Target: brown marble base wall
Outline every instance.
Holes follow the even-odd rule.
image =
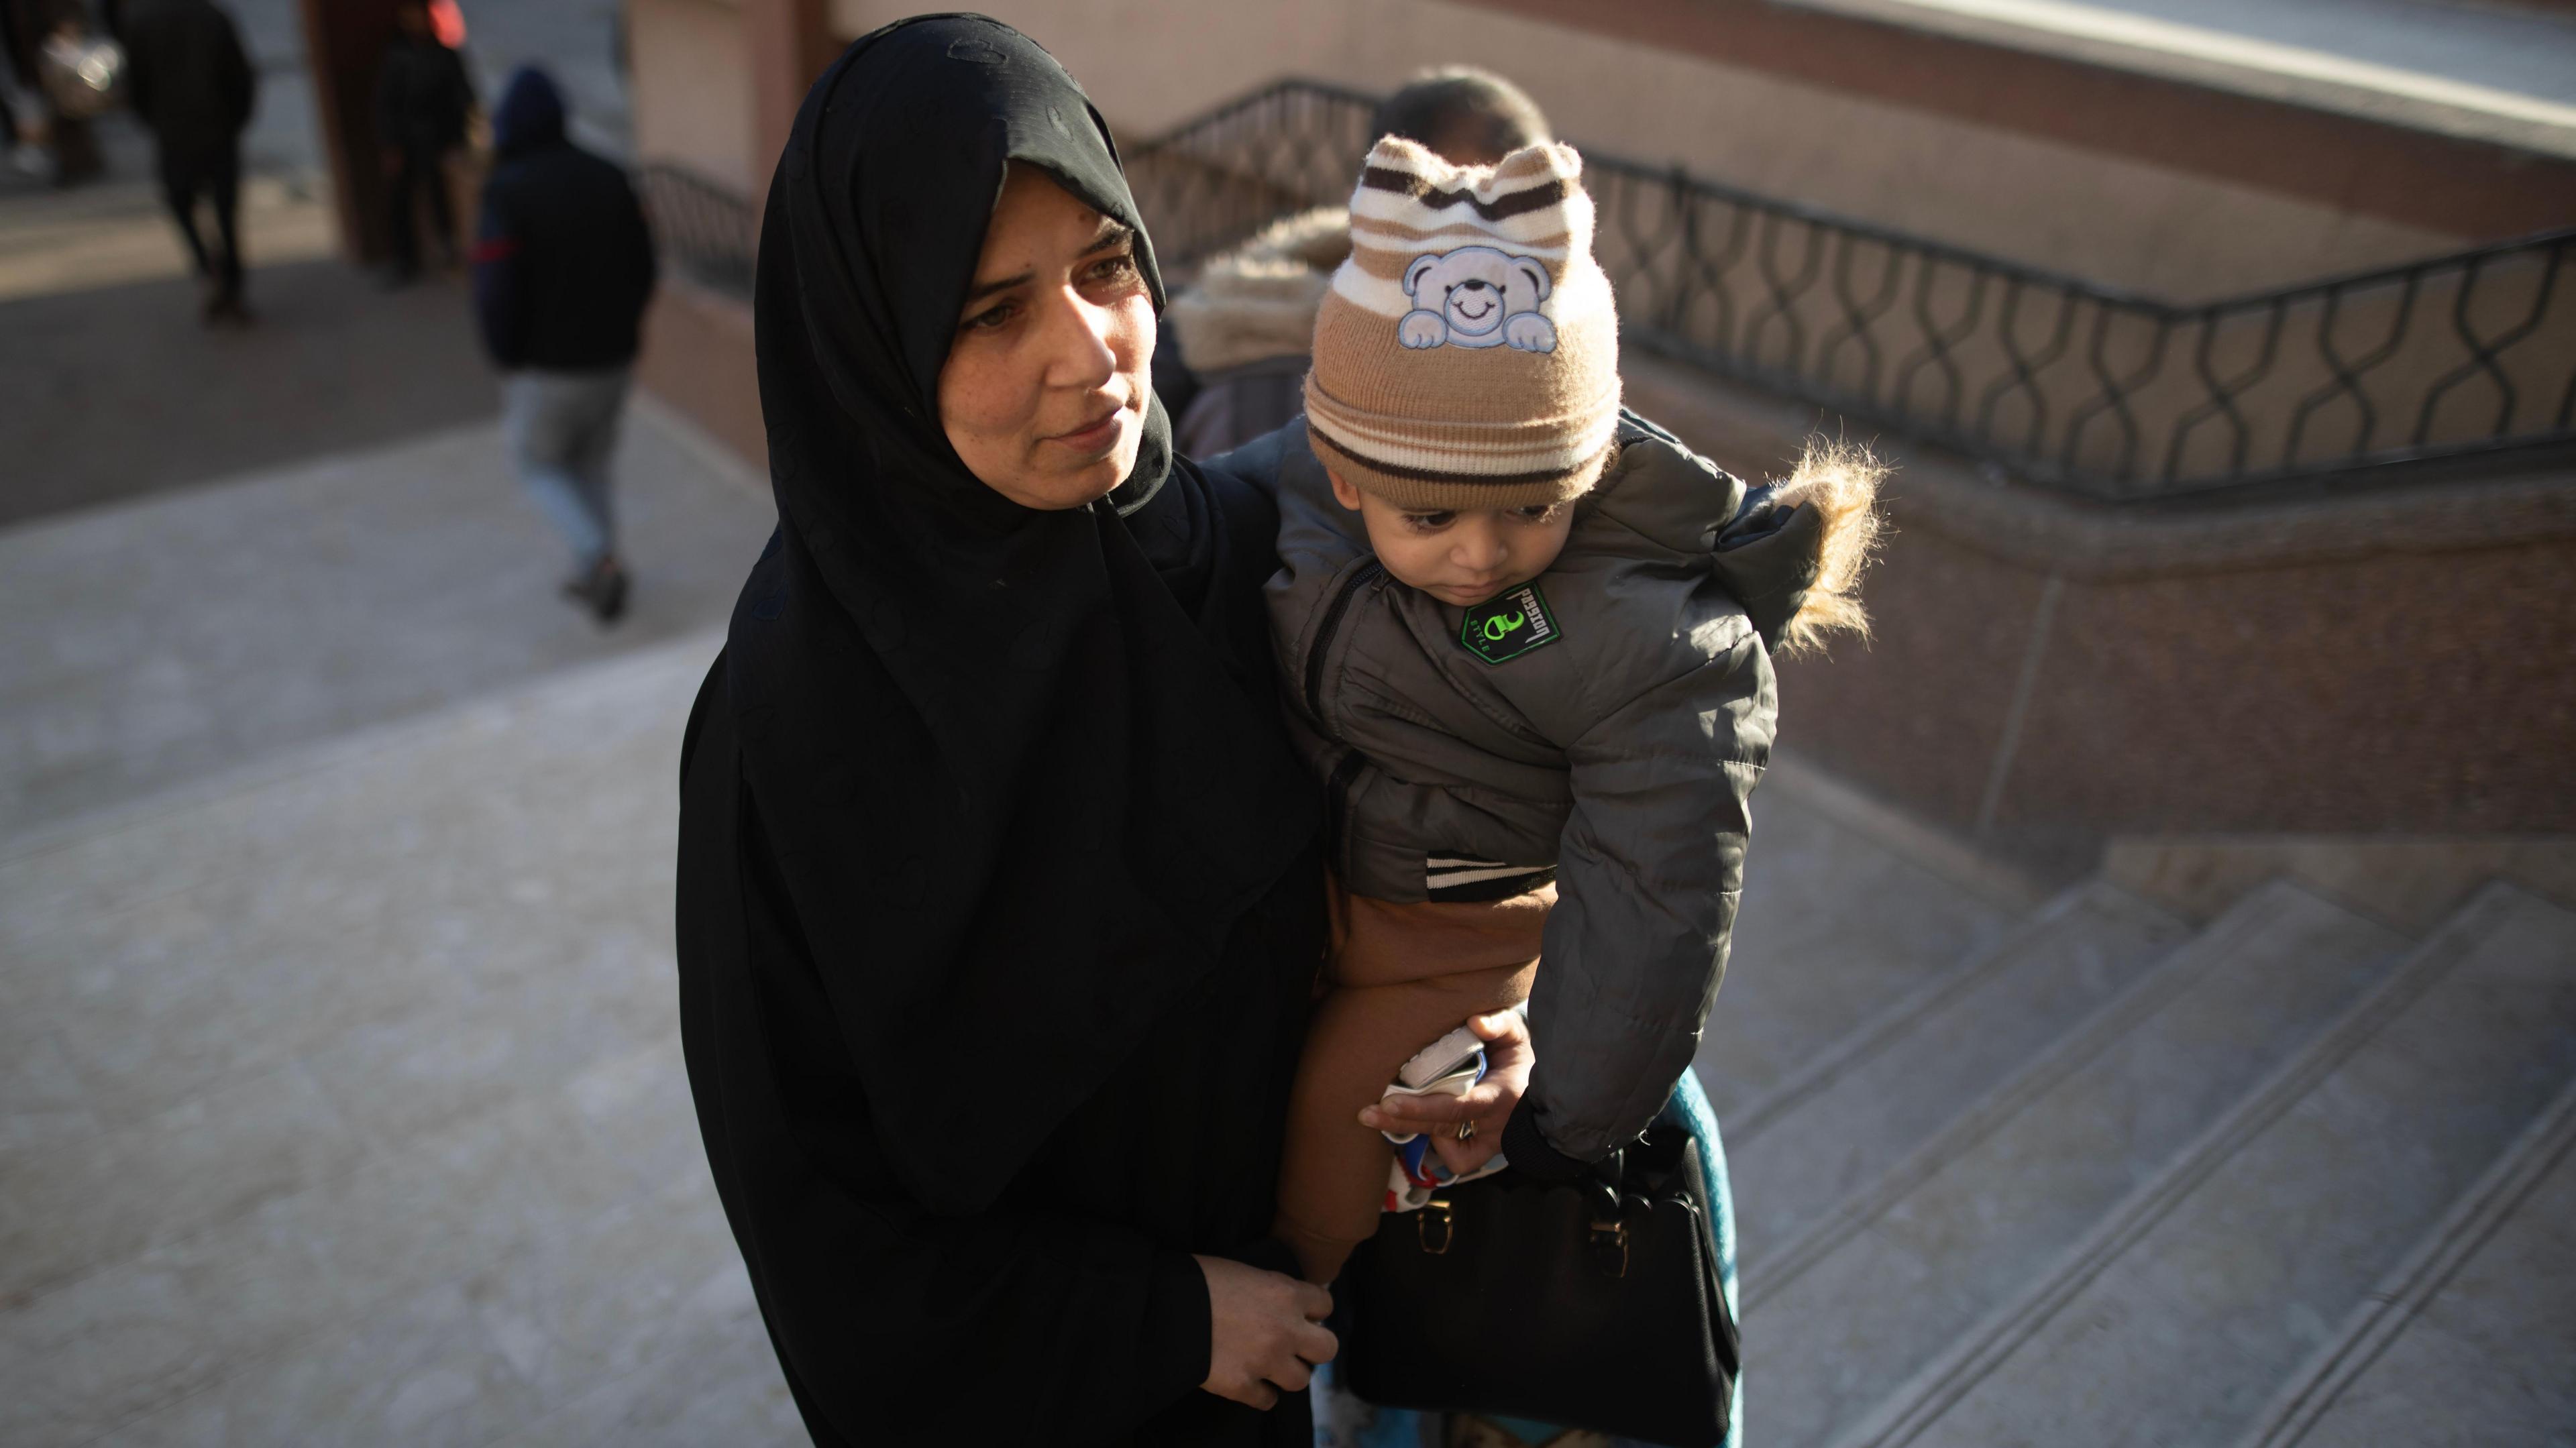
[[[1890,492],[1893,536],[1865,588],[1876,637],[1782,665],[1782,742],[1838,776],[2049,876],[2087,871],[2110,836],[2181,833],[2484,835],[2576,832],[2576,493],[2576,465],[2536,466],[2511,476],[2460,475],[2259,505],[2206,504],[2189,510],[2091,507],[1993,482],[1941,455],[1889,446],[1903,467]],[[1631,402],[1740,471],[1777,473],[1814,417],[1644,362],[1628,367]]]
[[[2022,859],[2082,861],[2104,836],[2148,831],[2463,834],[2576,831],[2576,682],[2566,665],[2576,652],[2566,580],[2576,576],[2576,544],[2564,539],[2454,553],[2401,554],[2247,572],[2084,582],[2006,564],[1919,527],[1920,509],[1901,499],[1894,510],[1898,537],[1868,591],[1879,629],[1872,645],[1782,665],[1783,738],[1827,766]]]
[[[644,348],[638,363],[638,381],[662,401],[682,413],[760,472],[766,469],[765,433],[758,394],[751,313],[745,304],[695,285],[684,278],[666,275],[647,314]]]

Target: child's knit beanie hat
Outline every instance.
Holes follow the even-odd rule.
[[[1581,495],[1598,479],[1612,451],[1620,399],[1615,308],[1610,285],[1592,255],[1594,205],[1579,183],[1581,158],[1561,142],[1525,147],[1489,167],[1457,167],[1414,142],[1390,136],[1375,143],[1351,202],[1352,255],[1338,269],[1318,315],[1305,399],[1310,441],[1321,459],[1351,485],[1407,510],[1512,509],[1555,503]]]

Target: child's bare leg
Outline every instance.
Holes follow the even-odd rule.
[[[1527,997],[1537,964],[1533,961],[1405,981],[1337,987],[1317,1006],[1292,1092],[1274,1233],[1297,1253],[1308,1281],[1332,1282],[1351,1249],[1375,1233],[1387,1184],[1391,1150],[1382,1135],[1358,1123],[1357,1112],[1376,1101],[1407,1059],[1472,1016],[1505,1009]]]

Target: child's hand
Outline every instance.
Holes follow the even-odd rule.
[[[1454,1173],[1463,1174],[1481,1167],[1499,1150],[1503,1130],[1527,1087],[1535,1057],[1526,1021],[1516,1010],[1472,1018],[1467,1023],[1486,1043],[1487,1071],[1483,1080],[1463,1094],[1391,1098],[1361,1110],[1358,1120],[1370,1129],[1398,1134],[1427,1134],[1439,1159]],[[1473,1125],[1467,1140],[1458,1140],[1456,1132],[1462,1123]]]

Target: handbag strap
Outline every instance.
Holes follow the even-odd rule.
[[[1615,1150],[1586,1173],[1579,1183],[1587,1208],[1587,1253],[1596,1270],[1613,1279],[1624,1278],[1628,1268],[1629,1238],[1622,1211],[1623,1151]]]

